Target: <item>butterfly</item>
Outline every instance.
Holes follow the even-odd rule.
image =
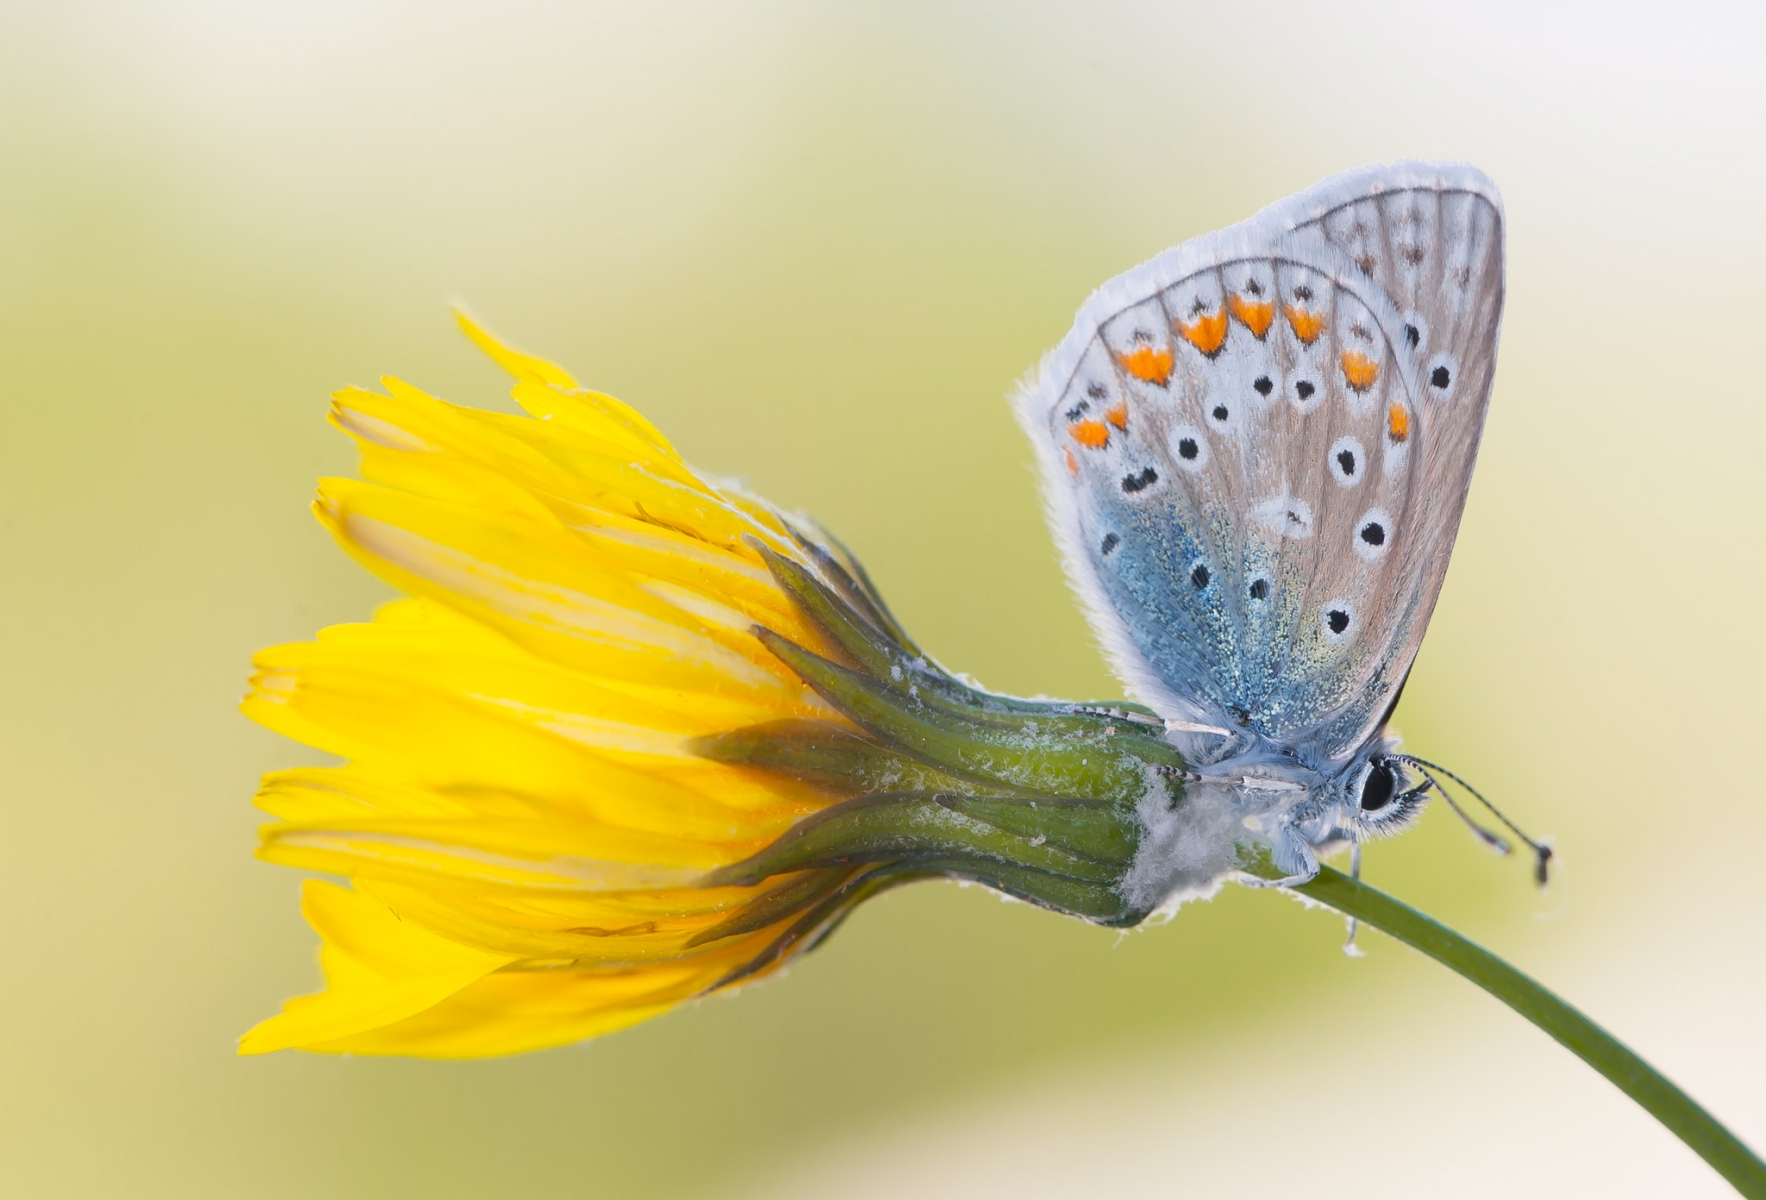
[[[1504,214],[1496,186],[1467,164],[1401,162],[1338,174],[1236,225],[1175,247],[1099,287],[1017,400],[1018,415],[1037,448],[1049,515],[1071,581],[1114,668],[1138,699],[1159,714],[1193,771],[1182,810],[1153,824],[1125,888],[1151,899],[1217,878],[1246,827],[1259,831],[1286,885],[1315,877],[1321,853],[1400,829],[1412,819],[1434,780],[1411,786],[1418,761],[1401,754],[1387,728],[1439,595],[1466,500],[1491,391],[1504,291]]]

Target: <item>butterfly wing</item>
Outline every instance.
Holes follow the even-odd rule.
[[[1351,753],[1379,721],[1409,668],[1437,597],[1464,502],[1489,392],[1502,294],[1501,208],[1493,185],[1473,169],[1397,163],[1332,179],[1237,226],[1173,249],[1100,288],[1020,401],[1019,412],[1041,454],[1052,520],[1072,577],[1121,676],[1165,715],[1212,724],[1236,723],[1283,742],[1312,744],[1327,759]]]

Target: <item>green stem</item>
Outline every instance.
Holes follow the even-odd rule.
[[[1675,1134],[1749,1200],[1766,1200],[1766,1163],[1680,1089],[1591,1020],[1527,976],[1464,937],[1384,893],[1325,866],[1312,882],[1291,889],[1378,929],[1433,958],[1501,1000],[1594,1068]]]
[[[830,658],[763,628],[753,632],[779,659],[862,730],[862,736],[823,721],[797,720],[739,729],[693,743],[707,757],[809,779],[831,777],[858,793],[804,820],[771,846],[706,878],[708,883],[758,884],[766,877],[813,871],[802,883],[786,880],[706,936],[718,939],[802,913],[766,953],[719,982],[722,987],[821,940],[860,899],[910,879],[943,876],[970,879],[1061,911],[1109,925],[1134,925],[1147,913],[1127,907],[1121,884],[1146,829],[1134,814],[1151,784],[1180,806],[1189,764],[1156,733],[1159,722],[1135,721],[1127,710],[1012,700],[982,693],[938,668],[909,645],[855,567],[803,540],[824,574],[763,550],[773,574],[806,618],[827,635]],[[1292,890],[1372,926],[1437,960],[1509,1005],[1620,1088],[1751,1200],[1766,1200],[1766,1164],[1679,1089],[1586,1017],[1499,958],[1397,900],[1326,867],[1313,880]],[[1242,845],[1256,859],[1240,869],[1269,880],[1283,876],[1264,850]]]

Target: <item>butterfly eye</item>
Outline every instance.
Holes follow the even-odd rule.
[[[1396,793],[1396,773],[1388,762],[1374,759],[1363,779],[1359,804],[1364,812],[1377,812],[1387,807]]]

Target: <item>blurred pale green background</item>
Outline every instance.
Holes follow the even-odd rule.
[[[927,886],[876,902],[788,977],[583,1047],[478,1064],[232,1056],[234,1036],[318,979],[292,873],[252,861],[256,774],[313,758],[234,712],[251,651],[366,614],[384,593],[333,548],[304,508],[314,477],[354,467],[322,416],[328,390],[394,372],[457,401],[503,406],[507,383],[453,332],[444,304],[462,297],[497,330],[649,412],[695,462],[818,515],[859,550],[912,630],[947,662],[1003,689],[1093,695],[1114,691],[1062,586],[1005,394],[1104,277],[1342,168],[1405,155],[1468,158],[1503,185],[1509,210],[1510,302],[1495,404],[1455,567],[1400,718],[1412,747],[1464,771],[1561,846],[1568,887],[1539,899],[1520,865],[1483,854],[1443,810],[1369,856],[1370,877],[1510,955],[1602,1018],[1756,1142],[1766,1144],[1761,761],[1766,424],[1763,21],[1741,5],[1183,5],[190,3],[0,8],[0,948],[0,1195],[28,1197],[595,1197],[1057,1195],[1721,1196],[1717,1178],[1587,1070],[1470,987],[1377,936],[1350,962],[1336,919],[1237,888],[1158,929],[1122,938],[966,890]]]

